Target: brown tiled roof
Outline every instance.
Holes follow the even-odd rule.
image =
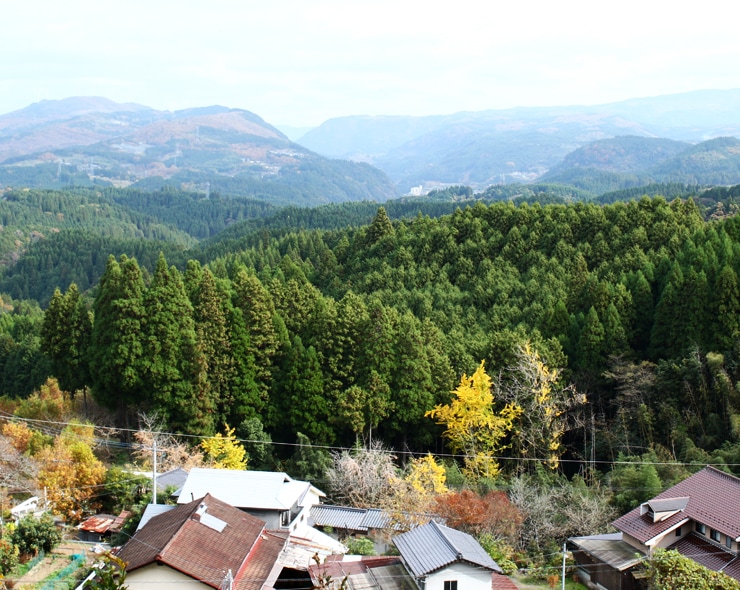
[[[172,510],[154,517],[121,549],[119,556],[127,565],[127,570],[131,571],[153,563],[164,564],[206,584],[218,588],[230,569],[236,581],[248,573],[253,581],[263,583],[265,578],[258,578],[265,570],[269,572],[276,560],[267,565],[273,554],[278,555],[272,542],[282,545],[276,537],[265,533],[263,521],[227,504],[208,494],[204,498],[178,506]]]
[[[689,558],[707,568],[714,571],[719,571],[726,567],[735,557],[735,555],[712,544],[699,535],[691,534],[684,537],[679,541],[668,547],[672,550],[675,550],[684,556]]]
[[[289,532],[269,532],[265,531],[260,536],[241,569],[235,576],[234,588],[238,590],[259,590],[263,585],[277,561],[280,553],[283,549],[289,536]]]
[[[492,590],[518,590],[518,588],[514,582],[508,576],[500,574],[494,573],[492,575]]]
[[[651,517],[646,514],[641,516],[639,506],[611,523],[615,528],[635,538],[643,543],[666,531],[676,524],[687,518],[697,521],[724,534],[734,538],[740,537],[740,479],[708,465],[703,469],[658,495],[655,499],[664,499],[689,497],[685,509],[660,522],[653,523]]]

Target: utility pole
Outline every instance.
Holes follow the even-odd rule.
[[[563,550],[562,571],[562,590],[565,590],[565,584],[566,562],[566,542],[564,542],[563,545]]]
[[[153,441],[153,489],[152,504],[157,504],[157,449],[156,436]]]

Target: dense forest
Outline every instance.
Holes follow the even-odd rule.
[[[738,334],[740,327],[740,225],[733,215],[705,215],[693,200],[646,198],[635,201],[598,204],[457,203],[429,200],[430,215],[418,204],[388,203],[398,221],[374,204],[356,204],[342,225],[343,208],[281,211],[273,225],[265,218],[236,224],[190,251],[160,240],[110,241],[69,230],[52,234],[28,246],[29,260],[46,260],[53,273],[35,273],[25,258],[5,273],[3,285],[17,294],[5,297],[0,364],[4,394],[24,396],[53,374],[68,391],[89,389],[96,400],[116,411],[121,422],[134,420],[138,409],[159,410],[172,430],[204,435],[258,421],[275,441],[295,442],[299,432],[317,444],[351,446],[358,437],[379,439],[398,449],[446,452],[441,426],[425,414],[448,401],[462,374],[472,375],[482,362],[494,378],[497,404],[504,405],[526,349],[557,373],[559,396],[583,395],[587,403],[563,406],[567,421],[557,441],[556,454],[571,471],[602,468],[619,458],[650,454],[684,462],[720,462],[735,470],[740,406]],[[518,457],[514,443],[501,452],[506,470],[548,463],[546,453]],[[211,231],[169,208],[160,192],[156,208],[171,212],[171,227],[204,235]],[[33,282],[58,281],[45,312],[35,302],[18,302],[34,289],[42,303],[49,284],[39,289]],[[519,422],[519,431],[540,429],[543,424]],[[134,192],[126,197],[135,204],[148,197]],[[77,262],[58,256],[62,252],[80,255]]]

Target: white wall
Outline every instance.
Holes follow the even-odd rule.
[[[202,589],[209,587],[167,566],[161,566],[154,564],[127,573],[125,584],[130,590],[150,590],[154,589],[175,590],[183,588]]]
[[[461,563],[455,563],[440,571],[430,575],[426,579],[426,584],[423,590],[444,590],[444,581],[458,580],[458,590],[490,590],[492,586],[492,572],[484,568]]]

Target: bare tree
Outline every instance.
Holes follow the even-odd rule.
[[[394,492],[393,482],[397,479],[397,469],[394,463],[395,457],[390,451],[384,448],[380,442],[373,442],[368,448],[358,448],[332,453],[333,464],[326,473],[332,498],[335,502],[363,508],[372,507],[382,507],[387,505]]]
[[[204,458],[198,447],[188,445],[180,440],[175,435],[163,431],[165,426],[156,412],[151,414],[139,413],[139,430],[133,435],[138,445],[133,454],[144,469],[152,469],[153,455],[155,445],[157,452],[157,472],[163,472],[180,467],[186,470],[204,465]]]

